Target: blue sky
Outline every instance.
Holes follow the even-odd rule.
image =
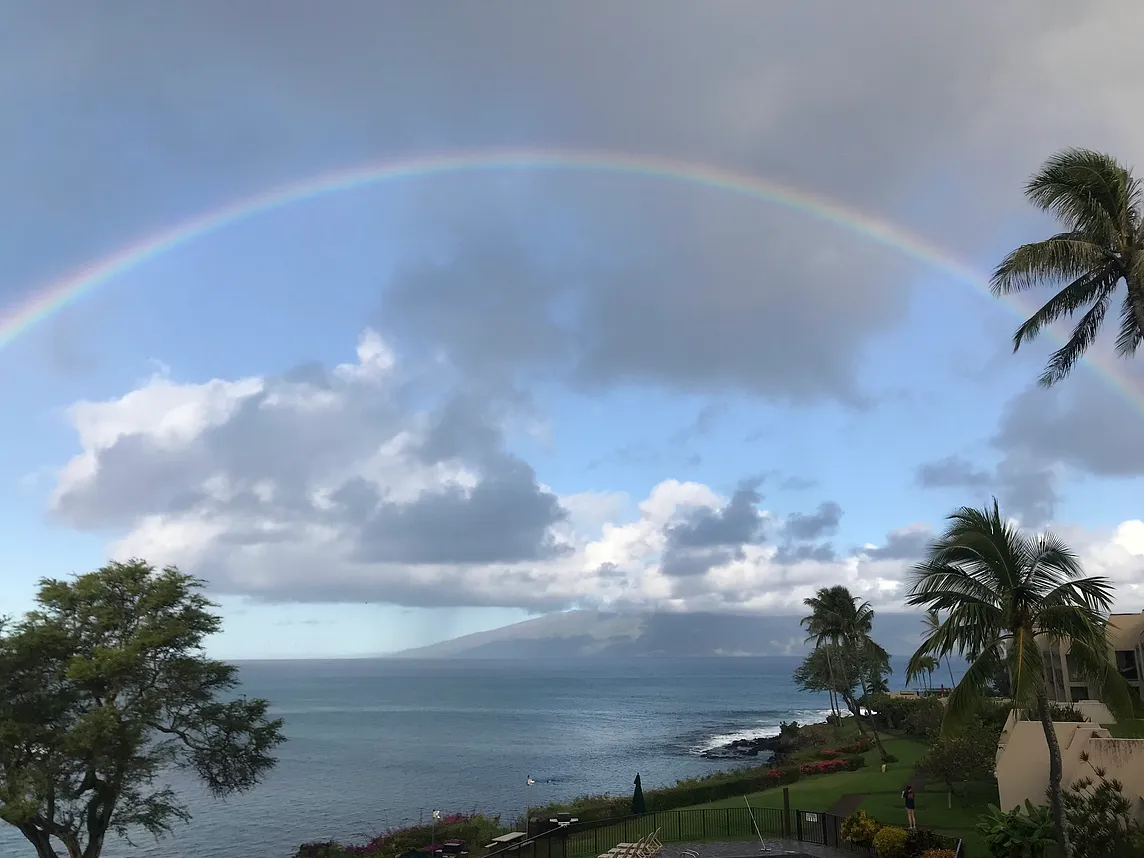
[[[229,658],[358,655],[401,649],[567,607],[791,613],[815,586],[843,581],[884,610],[900,608],[900,580],[947,511],[995,495],[1024,526],[1060,529],[1094,569],[1117,580],[1126,610],[1144,609],[1141,412],[1087,367],[1052,392],[1033,386],[1051,342],[1009,354],[1016,314],[962,283],[813,217],[712,190],[638,177],[537,173],[442,175],[329,195],[254,217],[141,264],[41,323],[0,353],[8,416],[0,473],[6,565],[0,575],[0,612],[27,610],[39,576],[69,575],[133,553],[204,576],[227,619],[214,651]],[[661,51],[588,11],[413,13],[380,27],[378,6],[348,4],[339,20],[316,23],[293,11],[267,22],[234,11],[221,31],[208,2],[181,16],[92,16],[93,46],[81,50],[33,5],[17,14],[18,46],[0,60],[25,89],[0,91],[0,109],[30,132],[2,143],[11,178],[0,247],[0,316],[62,274],[170,226],[262,190],[360,164],[463,147],[578,146],[675,157],[764,175],[895,221],[986,272],[1009,247],[1053,229],[1020,198],[1023,180],[1061,145],[1104,146],[1132,163],[1144,145],[1144,124],[1086,91],[1045,57],[1068,27],[1127,28],[1124,7],[1043,14],[1015,49],[1008,12],[834,15],[823,33],[812,10],[731,9],[700,17],[686,6],[665,7],[647,27]],[[688,546],[670,535],[706,522],[719,539]],[[864,27],[893,43],[856,45],[851,34]],[[1140,366],[1123,365],[1138,390],[1144,390]],[[464,32],[464,48],[441,46]]]

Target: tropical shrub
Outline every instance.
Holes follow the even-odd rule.
[[[1124,795],[1122,782],[1107,778],[1105,769],[1095,768],[1096,778],[1081,778],[1064,790],[1062,797],[1070,840],[1073,845],[1075,858],[1136,858],[1144,853],[1144,831],[1134,817],[1133,801]]]
[[[1055,722],[1086,722],[1090,720],[1083,713],[1079,708],[1069,704],[1057,704],[1050,706],[1050,712],[1051,720]]]
[[[780,722],[780,739],[788,741],[796,744],[800,733],[801,727],[797,721],[787,722]]]
[[[932,849],[941,848],[946,845],[945,839],[936,833],[927,829],[919,828],[907,831],[906,840],[906,855],[910,858],[915,858]]]
[[[1049,808],[1045,806],[1034,806],[1027,799],[1023,807],[1018,806],[1007,814],[995,805],[989,805],[988,812],[981,817],[976,827],[994,858],[1010,858],[1015,855],[1025,858],[1044,858],[1047,849],[1057,843],[1056,832]]]
[[[866,766],[867,763],[865,757],[856,755],[845,757],[844,760],[845,766],[848,771],[854,771]]]
[[[836,759],[805,763],[798,768],[801,775],[807,776],[832,773],[845,770],[848,765],[842,760]]]
[[[936,698],[907,698],[895,697],[885,694],[871,695],[870,704],[892,728],[900,729],[909,734],[924,736],[936,731],[940,727],[945,711],[944,705]]]
[[[857,810],[843,821],[840,828],[841,836],[846,840],[860,846],[867,847],[872,845],[877,834],[882,828],[882,824],[872,818],[863,810]]]
[[[907,858],[906,844],[907,834],[906,830],[896,826],[885,826],[878,831],[873,840],[873,844],[877,858]]]

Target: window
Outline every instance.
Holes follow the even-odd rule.
[[[1116,651],[1116,666],[1119,673],[1128,681],[1139,681],[1139,670],[1136,658],[1136,653],[1132,650]]]

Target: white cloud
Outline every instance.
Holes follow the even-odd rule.
[[[631,609],[779,612],[795,610],[819,585],[843,583],[878,606],[900,607],[903,575],[931,536],[925,524],[909,524],[861,548],[836,555],[829,543],[771,544],[784,530],[747,482],[730,498],[701,483],[664,479],[639,500],[608,490],[556,496],[505,446],[504,432],[514,415],[490,412],[478,401],[455,394],[421,398],[434,406],[410,410],[404,377],[393,351],[375,332],[365,332],[354,363],[276,377],[184,383],[159,375],[116,400],[79,403],[68,412],[81,449],[59,474],[52,502],[56,516],[78,527],[118,527],[123,533],[111,552],[181,566],[210,580],[215,591],[283,601],[373,601],[412,605],[499,605],[544,609],[578,605]],[[1142,596],[1140,568],[1144,565],[1144,522],[1130,521],[1104,536],[1074,529],[1067,533],[1095,572],[1111,575],[1133,600]],[[666,554],[699,551],[700,564],[664,572]]]

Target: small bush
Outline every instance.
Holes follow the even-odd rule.
[[[845,762],[841,760],[835,759],[833,760],[824,760],[816,762],[804,763],[798,768],[801,775],[807,776],[832,773],[845,770],[847,767]]]
[[[878,831],[874,838],[873,843],[876,855],[880,858],[907,858],[906,845],[907,834],[906,830],[895,826],[885,826]]]
[[[1064,705],[1054,705],[1050,706],[1050,716],[1052,721],[1057,722],[1085,722],[1089,720],[1077,707],[1066,704]]]
[[[847,770],[850,771],[854,771],[866,766],[867,764],[865,757],[856,755],[845,757],[843,761]]]
[[[955,858],[955,852],[953,849],[943,848],[934,848],[927,850],[921,854],[920,858]]]
[[[938,834],[927,829],[921,828],[907,831],[906,842],[906,852],[908,856],[919,856],[930,850],[946,847],[946,841]]]
[[[836,749],[832,748],[825,748],[818,751],[818,756],[823,759],[830,760],[836,759],[840,756],[840,752]]]
[[[859,846],[868,847],[872,845],[877,834],[883,826],[877,821],[867,815],[865,811],[859,810],[853,813],[843,821],[840,830],[843,838]]]
[[[797,721],[787,722],[780,722],[780,739],[789,740],[795,743],[799,736],[801,727]]]

